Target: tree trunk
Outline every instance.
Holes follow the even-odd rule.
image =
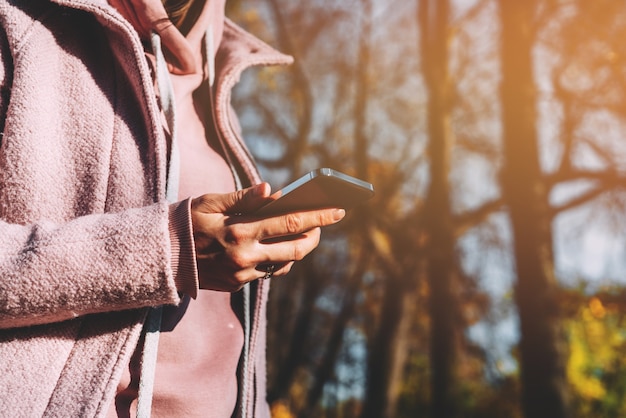
[[[454,247],[455,241],[450,204],[450,188],[449,181],[451,152],[454,140],[450,118],[450,101],[451,87],[448,58],[449,48],[449,0],[420,0],[419,4],[418,17],[420,23],[422,68],[428,93],[427,115],[429,140],[428,149],[430,182],[424,208],[424,227],[428,235],[427,264],[427,273],[430,292],[429,311],[431,323],[430,359],[431,381],[431,400],[432,416],[440,418],[456,417],[458,414],[455,378],[455,369],[457,358],[459,325],[458,302],[454,289],[454,280],[456,263]]]
[[[515,295],[521,326],[520,356],[521,360],[522,399],[524,415],[529,418],[557,418],[567,416],[564,342],[564,336],[559,324],[558,311],[554,297],[557,285],[554,273],[551,227],[551,219],[549,215],[549,190],[542,178],[538,146],[536,110],[536,89],[533,77],[532,51],[534,36],[533,32],[536,0],[504,0],[500,2],[502,74],[501,93],[505,161],[502,173],[502,185],[504,197],[509,210],[514,241],[514,252],[517,276]]]
[[[409,291],[399,278],[394,279],[390,278],[386,286],[378,331],[369,346],[370,352],[368,356],[368,389],[362,414],[362,418],[394,418],[401,385],[402,373],[406,361],[407,339],[407,333],[411,322],[409,305],[415,298],[414,293]]]
[[[383,298],[380,316],[375,332],[369,338],[367,361],[366,393],[361,418],[380,418],[387,417],[386,412],[388,404],[388,392],[392,351],[391,349],[397,329],[402,304],[393,291],[398,290],[400,286],[394,286],[396,280],[393,274],[389,274],[381,278],[384,282]],[[362,0],[363,23],[360,36],[356,80],[355,115],[355,144],[354,151],[357,176],[367,179],[368,169],[366,125],[367,119],[367,106],[369,95],[370,48],[372,0]],[[361,219],[356,222],[362,225],[367,225],[367,208],[363,208],[356,214]],[[368,242],[367,230],[361,229],[363,242]]]
[[[280,352],[267,354],[274,357],[273,363],[275,368],[268,382],[267,400],[270,405],[280,400],[289,399],[289,393],[292,386],[297,379],[298,370],[305,364],[310,352],[310,329],[314,320],[315,312],[315,303],[324,285],[324,281],[316,277],[315,270],[313,266],[314,259],[310,257],[302,261],[298,269],[302,272],[298,278],[303,284],[304,288],[298,291],[295,284],[281,282],[274,285],[272,297],[268,308],[273,327],[268,330],[268,342]],[[290,301],[292,305],[289,310],[287,301],[290,297],[294,299]]]
[[[342,299],[341,308],[330,328],[328,339],[325,343],[324,354],[318,365],[311,367],[312,371],[312,383],[307,395],[306,403],[302,412],[301,410],[298,417],[306,418],[315,416],[319,402],[323,394],[323,391],[326,385],[335,375],[335,370],[340,351],[342,347],[343,343],[344,334],[350,320],[353,316],[357,303],[357,297],[366,265],[366,258],[362,253],[357,260],[356,266],[356,270],[346,281],[346,286],[344,295]]]

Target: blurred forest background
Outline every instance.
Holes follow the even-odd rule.
[[[247,71],[233,99],[247,140],[265,175],[276,189],[316,167],[331,167],[373,182],[378,194],[371,202],[352,211],[344,222],[324,231],[321,246],[284,279],[273,281],[269,313],[269,399],[274,417],[382,418],[387,417],[626,417],[626,172],[626,1],[614,0],[228,0],[229,17],[296,60],[294,66]]]

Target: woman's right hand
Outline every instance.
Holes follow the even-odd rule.
[[[280,276],[288,273],[294,262],[302,259],[318,245],[320,237],[320,227],[338,223],[345,215],[344,209],[327,209],[292,213],[275,217],[259,219],[245,214],[252,213],[269,201],[270,189],[267,182],[253,187],[228,194],[207,194],[192,200],[191,212],[200,288],[231,292],[239,290],[247,283],[265,276],[267,269],[271,266],[273,276]]]

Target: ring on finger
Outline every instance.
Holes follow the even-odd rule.
[[[262,279],[265,280],[269,279],[272,277],[276,267],[274,264],[268,264],[266,268],[265,274]]]

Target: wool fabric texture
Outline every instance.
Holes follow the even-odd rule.
[[[190,294],[197,288],[187,201],[171,205],[165,201],[167,143],[149,66],[136,31],[104,0],[0,0],[0,250],[0,388],[0,411],[9,416],[102,416],[108,410],[122,372],[136,346],[148,307],[179,304],[178,283],[191,284]],[[231,118],[230,92],[242,71],[253,64],[287,64],[290,60],[228,22],[217,58],[221,72],[216,75],[216,124],[248,185],[260,181],[253,162]],[[246,416],[269,416],[264,397],[265,303],[269,286],[260,282],[252,287],[253,307],[249,374],[242,379],[250,401],[241,409]]]

